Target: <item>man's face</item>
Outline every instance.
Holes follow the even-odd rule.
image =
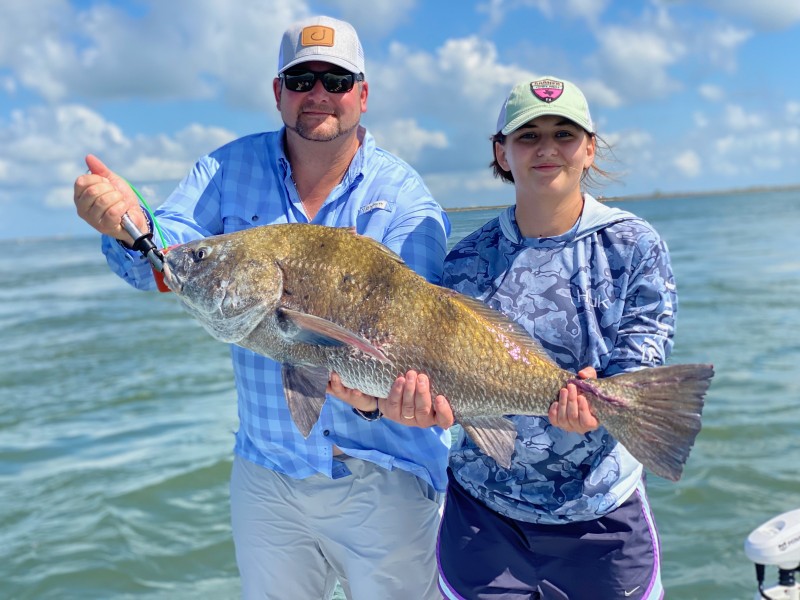
[[[278,77],[273,82],[276,104],[286,128],[304,139],[314,141],[331,141],[354,130],[359,124],[361,114],[367,111],[368,86],[366,82],[357,82],[352,89],[345,93],[330,93],[325,90],[321,81],[316,81],[309,92],[294,92],[286,88]],[[338,68],[327,62],[311,61],[300,64],[297,68],[320,72]]]

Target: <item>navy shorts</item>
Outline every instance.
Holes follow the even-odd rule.
[[[474,498],[456,482],[448,469],[449,482],[438,542],[439,586],[444,598],[451,600],[555,600],[609,599],[652,600],[664,598],[660,576],[660,551],[656,529],[642,482],[631,497],[611,513],[595,520],[557,525],[545,525],[517,521],[496,513]]]

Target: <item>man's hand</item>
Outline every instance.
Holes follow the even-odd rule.
[[[573,384],[569,384],[560,390],[558,401],[552,403],[548,412],[548,417],[551,424],[566,431],[584,434],[598,428],[600,424],[591,412],[587,399],[583,394],[578,394],[577,387]],[[577,373],[581,379],[597,379],[597,374],[593,367],[586,367]]]
[[[372,412],[378,408],[378,398],[367,395],[358,390],[345,387],[342,383],[341,379],[337,373],[332,373],[326,391],[354,407],[363,412]]]
[[[454,424],[454,416],[451,407],[445,396],[439,395],[432,399],[428,377],[424,374],[420,374],[410,369],[405,375],[400,375],[393,384],[388,397],[381,404],[381,409],[385,417],[402,424],[420,427],[430,427],[435,425],[446,429]]]
[[[135,194],[125,180],[110,170],[100,159],[92,155],[88,155],[85,161],[91,173],[79,176],[74,183],[74,200],[78,215],[99,232],[121,240],[129,244],[135,242],[121,226],[121,219],[126,212],[140,231],[148,233],[149,227]]]
[[[388,398],[377,398],[343,386],[338,374],[332,373],[327,391],[354,407],[365,412],[375,411],[376,405],[386,418],[407,426],[430,427],[435,425],[445,429],[453,425],[454,419],[451,407],[445,397],[440,395],[432,400],[428,377],[413,371],[409,371],[404,375],[399,376],[392,386]]]

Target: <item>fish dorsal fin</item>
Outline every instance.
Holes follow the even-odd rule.
[[[382,252],[390,257],[395,261],[401,264],[405,264],[405,261],[396,253],[381,243],[368,236],[363,236],[357,232],[356,227],[349,227],[345,228],[340,228],[345,230],[349,233],[358,237],[365,243]]]
[[[513,422],[501,416],[473,416],[459,419],[459,423],[464,429],[466,433],[483,452],[494,459],[498,464],[506,469],[510,468],[516,436],[516,428]]]
[[[476,299],[446,288],[441,288],[456,301],[459,302],[478,315],[479,318],[493,324],[495,330],[502,332],[512,341],[529,352],[548,365],[560,368],[557,364],[547,353],[537,340],[530,335],[522,326],[510,319],[501,312]]]
[[[326,390],[330,375],[328,369],[320,367],[299,367],[283,364],[282,369],[282,377],[285,397],[290,414],[296,426],[303,436],[307,438],[317,421],[326,398]]]
[[[294,326],[288,334],[294,342],[323,346],[334,346],[347,345],[355,348],[381,362],[390,362],[384,353],[363,337],[326,319],[302,312],[283,307],[280,311],[284,317],[290,321]]]

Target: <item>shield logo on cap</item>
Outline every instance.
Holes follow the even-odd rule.
[[[543,79],[535,81],[530,84],[532,92],[538,99],[544,102],[549,103],[557,99],[562,95],[564,87],[563,82],[550,79]]]

